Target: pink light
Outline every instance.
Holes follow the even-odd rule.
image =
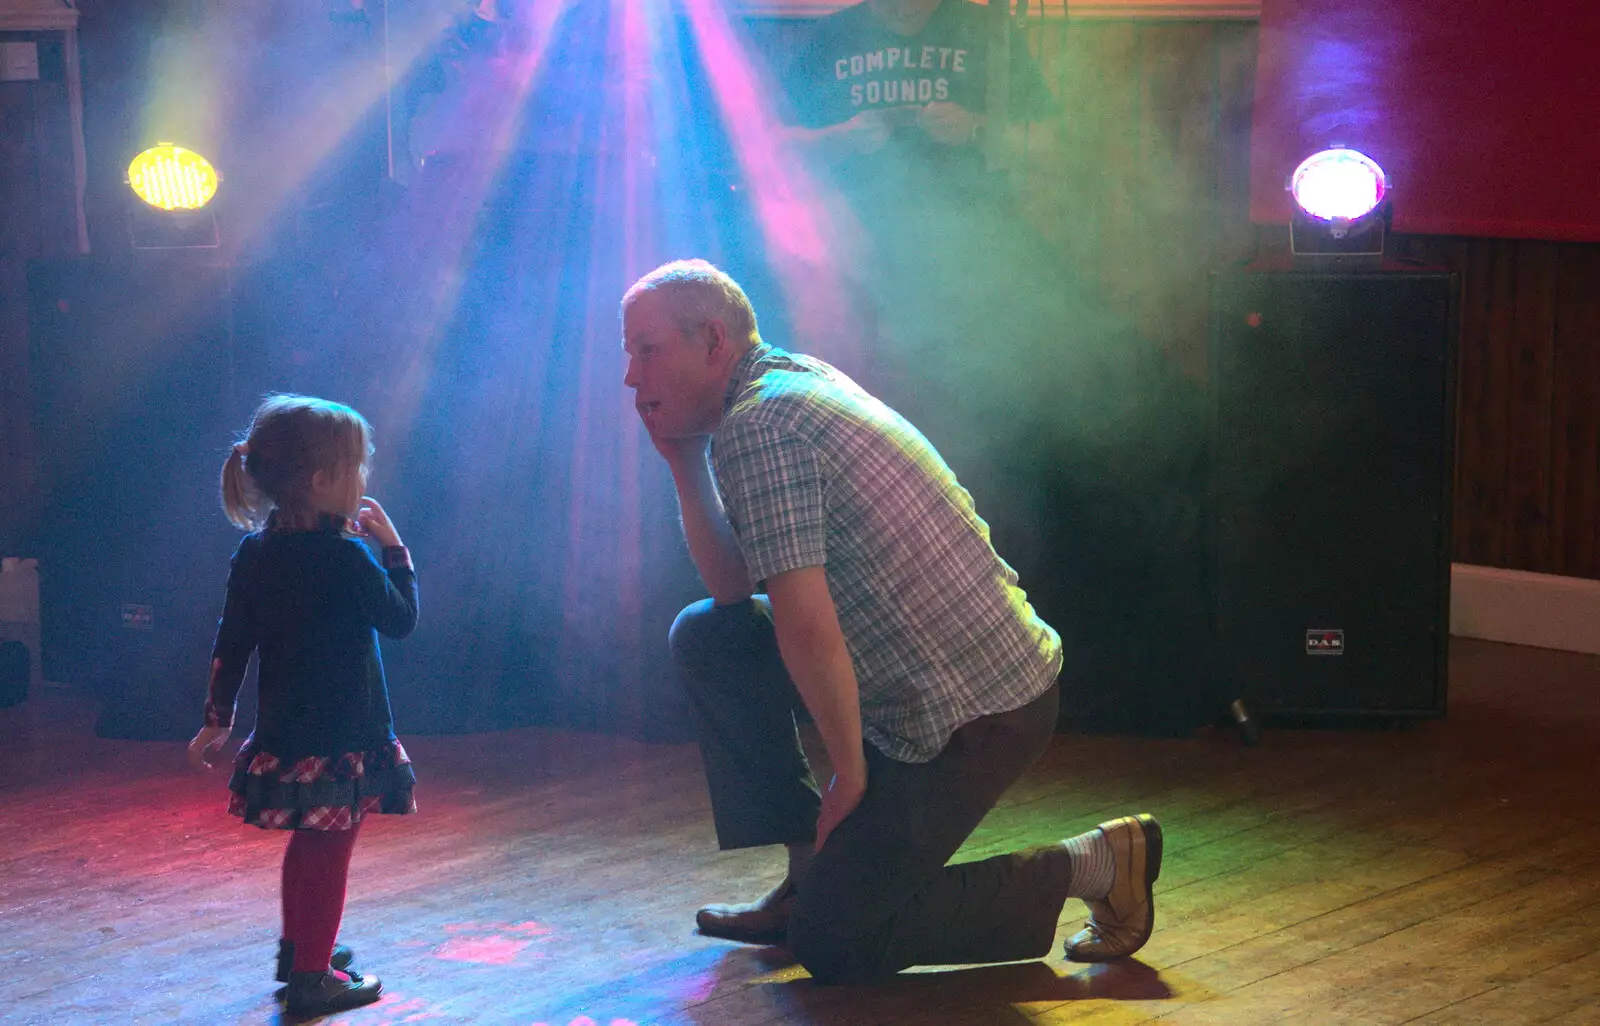
[[[444,931],[451,936],[434,951],[434,957],[443,960],[488,965],[513,965],[536,938],[547,936],[553,932],[551,928],[531,920],[515,923],[492,922],[447,924]]]
[[[579,682],[591,675],[585,661],[595,649],[594,625],[605,622],[612,646],[627,660],[621,671],[625,679],[643,680],[642,587],[643,566],[639,430],[618,428],[636,421],[631,409],[619,408],[620,349],[612,345],[588,345],[583,350],[576,396],[572,476],[579,498],[569,507],[567,558],[564,576],[563,632],[557,661],[568,679]],[[593,189],[598,198],[590,233],[586,337],[591,339],[616,338],[616,302],[623,286],[615,279],[617,246],[624,267],[637,267],[640,255],[657,249],[651,196],[655,173],[651,156],[658,143],[649,130],[652,92],[658,81],[658,40],[666,11],[652,0],[611,0],[605,61],[616,85],[605,92],[607,116],[601,129]],[[604,613],[602,603],[614,600],[616,613]]]
[[[488,965],[510,965],[515,963],[519,955],[530,945],[531,941],[498,935],[483,937],[454,937],[444,943],[433,953],[437,959]]]
[[[533,921],[526,921],[515,923],[503,923],[499,922],[446,924],[445,929],[446,933],[479,932],[497,932],[514,933],[532,936],[540,936],[552,933],[552,928]]]
[[[857,328],[844,276],[855,261],[853,222],[802,167],[802,162],[786,141],[784,125],[764,98],[778,91],[764,82],[737,39],[722,0],[685,0],[684,6],[726,130],[751,194],[750,200],[762,230],[767,251],[804,349],[836,361],[856,354],[828,350],[827,343],[851,340]]]
[[[1359,151],[1343,148],[1333,148],[1313,155],[1301,163],[1291,178],[1290,189],[1296,202],[1306,214],[1325,221],[1358,219],[1371,212],[1382,202],[1387,190],[1386,176],[1377,163]]]

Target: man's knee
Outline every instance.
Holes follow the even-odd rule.
[[[714,602],[708,598],[696,602],[684,608],[675,619],[669,630],[668,643],[674,661],[681,665],[693,665],[702,661],[705,653],[715,645],[717,629]]]
[[[761,599],[755,598],[731,605],[717,605],[710,599],[703,599],[688,606],[680,612],[669,631],[668,642],[673,659],[680,668],[692,674],[703,669],[740,665],[763,657],[765,648],[776,644],[769,617]]]
[[[849,910],[826,907],[806,902],[803,892],[792,910],[787,932],[787,945],[790,951],[819,984],[865,982],[890,976],[906,967],[888,964],[881,931],[851,915]]]

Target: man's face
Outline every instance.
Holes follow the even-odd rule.
[[[904,36],[921,32],[942,0],[869,0],[870,9],[880,22],[891,31]]]
[[[676,438],[707,434],[715,429],[721,414],[726,341],[714,346],[709,326],[686,336],[661,293],[645,292],[637,296],[623,311],[623,337],[629,365],[623,383],[635,391],[635,406],[651,435],[662,438]]]

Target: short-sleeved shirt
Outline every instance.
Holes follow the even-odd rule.
[[[932,445],[912,425],[835,368],[819,360],[758,344],[737,365],[725,393],[725,417],[712,438],[712,460],[718,489],[754,586],[779,574],[807,567],[823,566],[858,681],[864,736],[887,756],[906,762],[925,762],[940,753],[953,730],[979,717],[1020,707],[1050,688],[1061,668],[1060,636],[1036,615],[1011,568],[997,554],[971,499]]]
[[[812,129],[844,122],[865,109],[919,107],[935,101],[949,101],[978,114],[987,111],[988,65],[993,20],[987,7],[961,0],[943,0],[920,32],[906,37],[884,27],[864,2],[819,19],[787,67],[786,82],[797,122]],[[882,152],[848,160],[849,170],[860,175],[900,162],[961,175],[977,174],[983,163],[979,146],[950,147],[930,141],[907,120]],[[1011,35],[1008,113],[1012,121],[1038,120],[1055,112],[1056,103],[1020,32],[1013,28]]]

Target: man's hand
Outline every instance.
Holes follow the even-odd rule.
[[[231,727],[212,727],[208,726],[202,728],[188,745],[187,753],[189,762],[195,769],[206,770],[214,768],[213,758],[230,736]]]
[[[982,117],[954,103],[946,101],[934,101],[922,108],[918,123],[930,139],[948,146],[965,145],[974,142],[976,130],[983,122]]]
[[[829,139],[840,152],[857,155],[871,154],[883,148],[892,136],[895,125],[895,115],[888,109],[876,108],[861,111],[848,120],[832,127],[828,131]]]
[[[658,434],[652,421],[652,411],[643,406],[636,406],[636,411],[653,445],[659,453],[675,470],[691,459],[704,460],[710,436],[705,434],[675,437],[667,437]]]
[[[691,464],[696,460],[704,462],[710,436],[702,435],[668,438],[660,437],[652,433],[651,440],[657,451],[674,469]]]
[[[843,774],[835,774],[823,796],[817,824],[815,848],[820,851],[833,830],[856,809],[863,797],[866,787],[866,772],[864,764],[860,769]]]

